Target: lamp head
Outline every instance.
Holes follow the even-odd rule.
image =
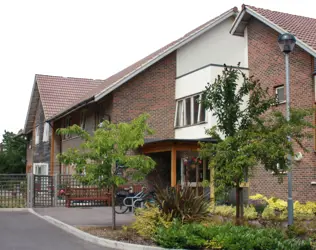
[[[289,33],[286,33],[284,34],[279,35],[278,39],[278,43],[281,50],[283,52],[287,54],[293,51],[296,41],[295,36]]]

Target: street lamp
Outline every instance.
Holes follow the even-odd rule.
[[[293,51],[296,41],[295,37],[291,34],[287,33],[283,34],[281,34],[278,39],[278,43],[281,50],[285,55],[286,80],[286,118],[288,122],[290,119],[290,86],[289,81],[290,83],[289,64],[289,53]],[[292,225],[293,223],[293,209],[292,188],[292,173],[291,169],[289,169],[287,174],[288,178],[288,225]],[[291,156],[289,153],[288,158],[289,165],[291,168]],[[290,136],[288,136],[288,140],[290,141],[291,140]]]

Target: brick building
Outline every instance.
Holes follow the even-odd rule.
[[[78,124],[91,133],[102,120],[106,119],[115,123],[125,121],[129,121],[142,113],[147,112],[150,116],[149,125],[155,130],[155,134],[150,138],[146,138],[146,143],[141,150],[155,159],[158,164],[156,169],[163,177],[163,181],[174,186],[183,181],[183,159],[190,154],[197,155],[199,140],[212,141],[212,138],[206,138],[205,129],[211,127],[215,122],[214,117],[195,101],[201,97],[201,93],[209,80],[215,77],[223,68],[223,64],[236,65],[241,60],[246,71],[247,69],[245,62],[245,38],[230,36],[229,31],[237,13],[237,8],[233,8],[197,28],[107,79],[94,81],[87,79],[69,78],[52,76],[36,75],[29,109],[26,121],[25,130],[29,138],[28,161],[28,171],[38,174],[71,173],[73,169],[69,166],[61,166],[56,159],[56,154],[63,152],[71,147],[78,147],[81,139],[77,137],[62,137],[55,134],[56,129],[74,124]],[[221,53],[225,46],[232,43],[239,49],[226,49],[227,53]],[[206,163],[200,170],[206,179]],[[194,172],[194,181],[201,175]]]
[[[155,159],[158,164],[156,169],[168,185],[184,184],[184,161],[189,156],[196,156],[198,152],[198,141],[214,141],[205,135],[205,130],[216,124],[215,117],[201,105],[197,101],[208,82],[212,82],[223,69],[224,64],[234,66],[240,62],[243,71],[259,78],[264,86],[269,86],[272,91],[283,91],[285,78],[284,59],[278,47],[277,40],[278,34],[288,31],[293,33],[298,41],[295,51],[291,55],[291,88],[292,105],[299,107],[312,107],[315,102],[315,90],[316,20],[247,6],[243,6],[241,12],[234,8],[211,20],[141,60],[105,80],[97,80],[36,75],[24,131],[29,139],[27,170],[39,174],[69,173],[73,171],[72,167],[59,165],[55,155],[72,147],[78,147],[81,140],[77,137],[62,137],[55,134],[56,129],[74,124],[80,125],[91,133],[104,118],[115,123],[125,121],[129,121],[145,111],[150,114],[149,124],[156,132],[153,137],[147,139],[142,151]],[[305,155],[298,168],[293,170],[294,182],[293,197],[302,201],[313,200],[316,194],[316,155],[312,152]],[[250,193],[260,192],[269,196],[273,195],[285,198],[287,189],[285,184],[279,185],[273,174],[259,170],[250,181]],[[194,169],[191,174],[190,182],[196,184],[203,179],[209,179],[210,175],[204,162],[203,167]],[[277,108],[284,109],[285,105],[281,105]],[[148,176],[152,179],[157,173]]]
[[[290,104],[292,108],[312,108],[315,104],[315,78],[316,72],[315,68],[316,48],[316,19],[299,16],[248,6],[243,6],[241,11],[236,19],[231,31],[232,35],[242,36],[247,38],[249,74],[254,76],[259,79],[263,87],[268,87],[272,94],[280,90],[285,90],[285,67],[284,56],[281,52],[277,42],[279,34],[289,32],[296,36],[297,42],[294,50],[290,55]],[[293,199],[303,201],[316,200],[316,165],[315,142],[311,141],[305,145],[310,149],[310,153],[304,153],[302,161],[298,163],[293,169]],[[284,179],[282,184],[278,184],[278,178],[271,173],[266,171],[263,168],[255,170],[254,177],[250,179],[250,194],[261,193],[268,196],[274,196],[286,199],[287,195],[287,174],[283,175]],[[276,108],[285,112],[285,102],[283,102]],[[297,152],[302,151],[297,148]],[[314,134],[313,130],[309,131]]]

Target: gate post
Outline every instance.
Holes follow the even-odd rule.
[[[34,190],[34,180],[33,175],[32,173],[28,173],[27,176],[27,206],[28,208],[32,208],[33,206]]]
[[[57,173],[53,175],[53,185],[54,189],[53,187],[54,193],[54,200],[52,205],[55,207],[57,206],[57,202],[58,188],[58,175]]]

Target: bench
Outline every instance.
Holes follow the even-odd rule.
[[[111,206],[112,197],[110,192],[109,189],[107,189],[103,188],[103,189],[92,187],[86,187],[82,188],[69,188],[66,192],[65,197],[66,195],[66,207],[70,208],[71,202],[72,201],[102,201],[106,202],[108,206]]]

